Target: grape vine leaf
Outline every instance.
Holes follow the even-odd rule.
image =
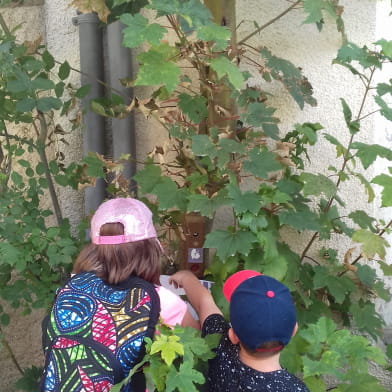
[[[174,360],[178,355],[183,356],[184,354],[184,349],[183,345],[179,342],[180,338],[174,335],[168,336],[161,333],[161,334],[155,336],[155,340],[153,342],[151,346],[150,355],[160,352],[162,358],[167,365],[171,366]]]
[[[215,248],[217,252],[217,256],[222,260],[224,260],[229,257],[237,254],[237,253],[241,254],[248,255],[252,247],[253,243],[257,240],[256,236],[252,232],[240,230],[233,233],[228,231],[220,230],[216,230],[206,235],[206,240],[204,244],[204,248]]]
[[[356,149],[357,151],[355,155],[359,158],[364,168],[366,169],[375,161],[377,157],[384,158],[392,162],[392,151],[387,148],[377,144],[367,144],[359,142],[353,142],[350,147],[352,149]]]
[[[383,187],[383,189],[381,193],[382,206],[385,207],[391,207],[392,205],[392,177],[388,175],[384,174],[379,174],[381,175],[376,176],[371,182],[379,185]],[[392,174],[392,168],[389,168],[390,173]]]
[[[223,56],[220,56],[213,59],[210,64],[211,68],[215,70],[219,78],[226,76],[235,89],[240,89],[243,84],[245,79],[243,74],[237,66],[231,62],[228,58]]]
[[[279,129],[277,125],[279,119],[273,116],[276,109],[267,106],[261,102],[253,102],[248,105],[247,109],[241,116],[241,120],[246,123],[254,127],[261,127],[267,136],[271,137],[273,139],[278,139],[278,133]]]
[[[167,31],[164,27],[156,23],[149,23],[149,20],[140,14],[133,15],[129,14],[124,14],[120,16],[120,21],[126,26],[123,30],[123,46],[130,48],[135,48],[139,46],[146,41],[153,45],[159,45],[160,42],[163,36]]]
[[[200,27],[197,31],[197,37],[203,41],[210,41],[215,42],[213,49],[219,51],[226,49],[228,42],[228,38],[229,40],[231,34],[229,29],[225,26],[221,26],[214,23],[210,23]]]
[[[195,384],[204,384],[205,380],[203,374],[196,370],[192,368],[192,364],[189,362],[185,362],[180,365],[178,372],[175,366],[171,366],[169,371],[167,375],[166,384],[166,392],[177,391],[198,392],[198,388],[195,387]]]
[[[165,43],[163,43],[158,46],[152,46],[149,51],[140,53],[137,57],[141,64],[140,65],[136,80],[134,85],[164,85],[170,94],[172,93],[179,83],[180,69],[173,60],[177,54],[177,49]]]
[[[238,186],[232,185],[227,186],[228,192],[228,197],[233,198],[233,206],[235,211],[239,214],[243,213],[248,211],[254,213],[252,214],[257,214],[260,210],[261,206],[261,202],[260,197],[257,193],[251,192],[242,192]]]
[[[208,114],[207,103],[206,98],[202,96],[192,96],[188,94],[183,93],[178,96],[179,102],[178,100],[178,105],[185,115],[187,115],[191,121],[195,123],[199,123],[206,118]]]
[[[318,196],[324,194],[328,199],[334,196],[336,192],[336,187],[335,183],[325,176],[321,174],[303,173],[300,175],[300,179],[304,182],[303,192],[305,196],[311,195]]]
[[[268,173],[282,169],[281,163],[277,160],[277,156],[272,152],[266,150],[262,150],[255,148],[249,152],[249,160],[245,161],[243,166],[244,170],[260,178],[267,179],[268,177]]]
[[[386,240],[380,236],[370,231],[363,229],[355,231],[351,239],[356,242],[361,243],[361,249],[366,258],[372,259],[377,253],[381,259],[384,259],[386,254],[386,248],[390,246]]]
[[[201,216],[212,217],[217,208],[227,203],[227,198],[221,195],[218,195],[212,198],[208,198],[206,195],[200,194],[195,194],[188,197],[189,204],[188,205],[188,211],[200,212]]]
[[[307,78],[303,76],[299,67],[297,67],[288,60],[274,56],[265,46],[259,50],[266,62],[266,67],[271,68],[271,74],[274,79],[281,81],[300,108],[303,109],[306,102],[311,106],[316,106],[317,102],[313,96],[313,88]]]

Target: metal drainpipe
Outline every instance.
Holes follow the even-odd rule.
[[[91,88],[87,96],[82,101],[84,130],[83,131],[83,152],[85,156],[90,152],[96,152],[103,155],[105,152],[105,119],[101,116],[88,109],[89,101],[94,98],[104,97],[104,89],[101,83],[97,82],[104,80],[102,29],[99,25],[99,20],[96,14],[91,13],[89,14],[81,14],[73,18],[73,24],[79,27],[80,55],[81,85],[90,84]],[[87,188],[85,192],[85,214],[95,211],[105,197],[105,188],[103,179],[98,179],[95,186]]]
[[[122,31],[125,25],[118,21],[110,24],[107,28],[107,56],[109,71],[109,80],[110,86],[118,91],[125,99],[125,101],[128,105],[133,97],[133,92],[131,88],[126,88],[120,83],[120,79],[127,77],[131,78],[133,74],[131,50],[122,46],[123,35]],[[112,119],[113,158],[116,160],[123,154],[130,154],[133,159],[124,166],[123,174],[127,179],[131,179],[136,170],[136,163],[134,162],[136,150],[135,147],[135,126],[133,110],[125,119]]]

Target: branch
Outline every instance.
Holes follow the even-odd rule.
[[[11,360],[14,364],[17,369],[21,374],[22,375],[24,375],[24,373],[15,356],[8,342],[5,338],[1,328],[0,326],[0,332],[1,340],[0,340],[2,345],[6,350],[10,356]]]
[[[356,117],[356,121],[359,121],[361,119],[362,111],[364,107],[368,94],[371,89],[370,84],[374,75],[375,67],[373,67],[366,87],[365,88],[365,92],[361,104],[360,108]],[[351,158],[350,151],[350,147],[353,141],[354,134],[352,134],[349,141],[347,150],[343,158],[343,162],[342,167],[340,171],[343,172],[346,168],[347,164]],[[317,231],[312,237],[302,253],[301,257],[301,261],[303,260],[307,252],[314,242],[318,235]],[[335,194],[329,200],[323,211],[326,212],[329,210],[332,204],[335,199]],[[341,182],[340,176],[336,182],[336,192]],[[361,257],[359,255],[359,259],[354,262],[357,262]]]
[[[238,45],[242,45],[252,37],[257,34],[270,25],[284,16],[302,2],[302,0],[298,0],[280,14],[263,25],[254,31],[238,42]]]
[[[10,31],[6,23],[2,14],[0,12],[0,25],[6,35],[11,35]]]
[[[48,183],[48,187],[54,210],[58,225],[61,225],[62,221],[62,215],[60,207],[54,185],[52,177],[50,172],[49,167],[48,161],[45,149],[45,145],[47,133],[47,124],[43,113],[38,111],[38,116],[40,123],[40,133],[38,139],[36,148],[39,154],[41,160],[44,166],[45,176]]]

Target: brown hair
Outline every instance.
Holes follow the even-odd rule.
[[[162,255],[162,251],[159,243],[156,238],[152,238],[139,241],[113,245],[102,245],[90,244],[83,248],[76,260],[73,269],[73,273],[90,271],[94,271],[98,277],[110,284],[117,284],[125,280],[132,275],[142,278],[154,284],[159,284],[159,278],[161,271],[160,259]],[[100,230],[100,235],[107,236],[111,236],[124,234],[124,229],[122,223],[107,223],[102,226]]]

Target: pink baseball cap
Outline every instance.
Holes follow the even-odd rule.
[[[102,203],[96,211],[91,220],[91,232],[90,234],[92,243],[99,245],[106,244],[119,244],[138,241],[151,238],[157,238],[157,234],[152,219],[152,213],[146,205],[137,199],[129,198],[115,198]],[[100,236],[100,228],[107,223],[121,223],[124,228],[124,234],[112,236]]]

